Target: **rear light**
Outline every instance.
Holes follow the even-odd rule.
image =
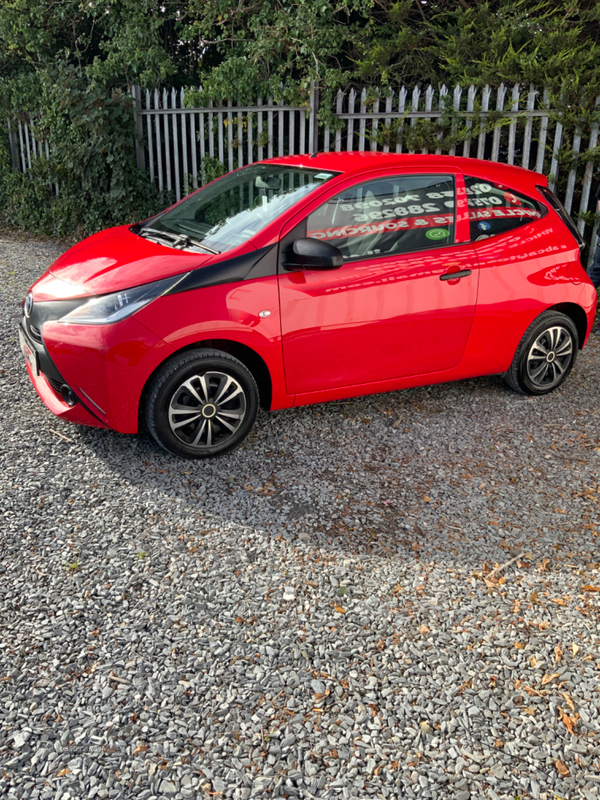
[[[536,187],[542,196],[551,206],[556,212],[565,224],[578,243],[580,251],[584,250],[585,243],[573,220],[571,218],[562,204],[550,189],[546,186],[538,185]]]

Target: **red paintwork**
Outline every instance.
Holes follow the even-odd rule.
[[[247,346],[260,356],[268,367],[272,384],[271,409],[275,409],[506,371],[526,328],[546,308],[567,303],[582,309],[587,319],[586,342],[595,314],[596,294],[580,263],[578,245],[554,211],[513,231],[471,244],[463,173],[501,183],[543,202],[535,185],[546,185],[545,177],[516,167],[455,157],[361,153],[333,153],[272,159],[280,163],[341,173],[266,227],[245,245],[219,256],[200,255],[167,248],[136,236],[125,226],[98,233],[64,253],[32,288],[35,302],[113,292],[217,263],[276,242],[326,199],[354,183],[399,172],[454,173],[457,191],[456,242],[452,246],[355,262],[329,272],[305,270],[163,296],[120,323],[106,326],[87,326],[45,322],[43,340],[59,372],[99,419],[88,414],[80,404],[70,409],[43,378],[30,376],[42,400],[52,412],[71,421],[133,433],[137,431],[140,399],[144,388],[157,367],[178,350],[201,342],[224,340]],[[471,268],[473,274],[459,280],[439,281],[441,273]],[[265,309],[272,313],[264,319],[257,314]]]
[[[164,296],[140,311],[135,317],[143,324],[150,328],[175,351],[201,341],[215,339],[232,341],[247,346],[259,355],[268,366],[271,378],[273,392],[271,409],[293,406],[293,398],[286,393],[283,369],[277,276],[253,280],[208,287],[184,293]],[[261,319],[257,314],[264,310],[271,311],[271,316]],[[173,319],[177,319],[177,326],[173,325]]]
[[[69,249],[54,262],[49,272],[56,277],[70,282],[92,294],[105,294],[146,283],[205,266],[212,260],[215,256],[179,251],[173,257],[173,250],[133,234],[126,225],[99,232]]]
[[[134,315],[116,325],[96,326],[67,325],[54,321],[45,323],[43,331],[44,341],[59,372],[88,407],[108,426],[122,432],[133,432],[137,431],[139,398],[147,378],[173,351],[168,344],[145,328]]]
[[[460,174],[457,241],[463,245],[348,263],[332,272],[305,271],[284,273],[279,276],[280,303],[287,390],[291,395],[362,384],[449,369],[459,362],[469,334],[477,296],[478,269],[467,279],[443,282],[438,278],[443,273],[471,268],[476,259],[469,238],[468,216],[461,212],[461,203],[465,204],[464,182]],[[354,178],[326,185],[328,189],[283,224],[280,234],[281,239],[323,201],[356,182]],[[360,174],[360,180],[413,171],[402,164],[401,168],[372,171]],[[419,172],[440,172],[427,162]]]
[[[471,268],[475,259],[472,244],[465,244],[429,251],[350,263],[330,272],[293,272],[280,275],[281,322],[286,366],[286,386],[290,395],[372,382],[449,369],[459,362],[464,350],[474,314],[477,294],[478,270],[462,280],[441,282],[439,276],[447,272]]]
[[[43,374],[34,375],[28,363],[26,363],[27,371],[37,393],[48,409],[57,416],[66,421],[93,427],[105,428],[109,428],[109,426],[96,419],[84,409],[81,403],[71,407],[64,402],[60,396],[55,393]]]

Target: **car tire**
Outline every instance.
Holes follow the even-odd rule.
[[[554,390],[564,383],[571,371],[576,361],[579,343],[577,330],[572,320],[561,312],[549,310],[542,313],[527,329],[517,349],[511,365],[504,377],[509,387],[518,393],[530,395],[544,395]]]
[[[254,377],[238,359],[221,351],[206,349],[196,349],[187,351],[167,362],[154,376],[149,387],[145,407],[145,418],[148,429],[158,444],[171,453],[184,458],[195,459],[216,457],[231,451],[246,438],[253,426],[258,411],[259,393]]]

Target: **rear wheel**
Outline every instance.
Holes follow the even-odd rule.
[[[511,366],[504,377],[508,385],[517,392],[532,395],[542,395],[551,392],[563,383],[571,372],[576,360],[578,349],[578,336],[576,327],[570,318],[560,312],[550,310],[543,313],[533,322],[525,333],[517,349]]]
[[[245,439],[254,424],[258,408],[258,390],[252,375],[240,361],[221,351],[200,349],[186,352],[167,363],[153,378],[148,394],[145,411],[146,423],[155,440],[170,453],[187,458],[210,458],[231,451]]]

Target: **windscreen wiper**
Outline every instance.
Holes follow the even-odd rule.
[[[149,227],[145,227],[140,230],[140,236],[147,232],[166,239],[169,241],[177,241],[181,238],[177,235],[169,232],[162,231]]]
[[[220,254],[221,251],[211,248],[196,240],[186,235],[181,236],[190,243],[197,247],[199,247],[207,251],[212,254]]]
[[[147,227],[140,230],[140,234],[142,235],[147,232],[163,238],[172,243],[176,247],[180,246],[180,249],[190,245],[203,249],[212,254],[220,254],[220,251],[216,250],[205,245],[203,243],[193,239],[186,234],[178,234],[166,231],[162,231],[148,227]]]

